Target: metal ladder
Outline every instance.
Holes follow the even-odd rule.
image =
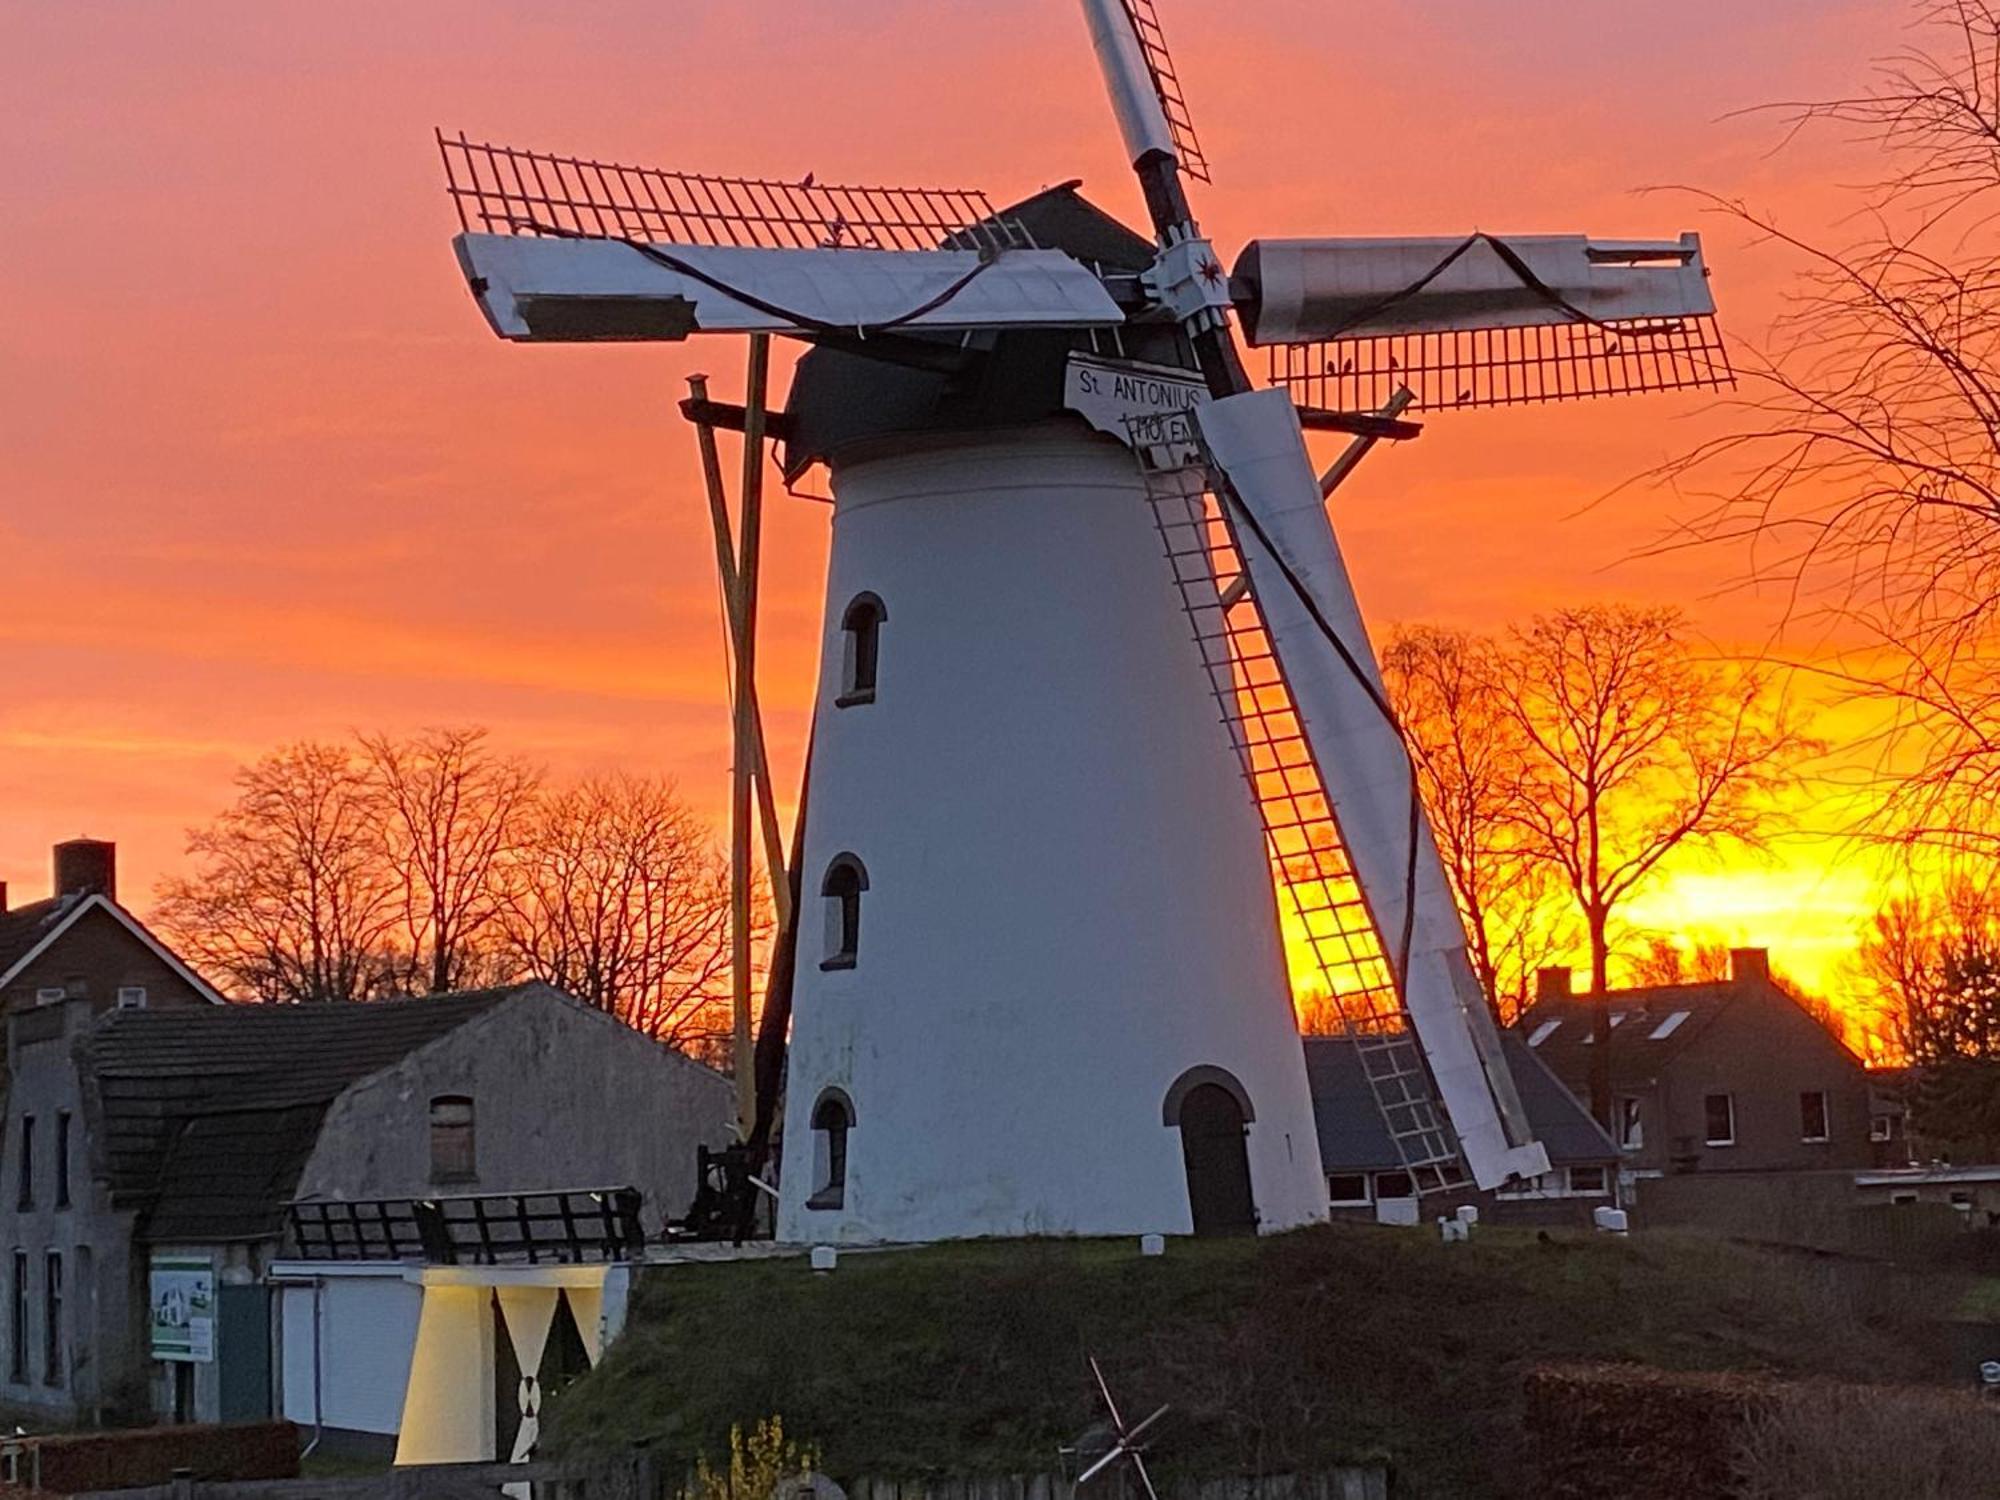
[[[1285,932],[1288,962],[1309,954],[1312,968],[1302,978],[1327,997],[1354,1049],[1397,1154],[1418,1194],[1460,1186],[1467,1180],[1459,1149],[1398,991],[1391,963],[1346,854],[1338,823],[1237,547],[1234,528],[1208,467],[1187,445],[1136,445],[1150,506],[1212,690],[1262,819]]]

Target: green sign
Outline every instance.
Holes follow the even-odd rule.
[[[153,1256],[149,1267],[150,1351],[155,1360],[182,1362],[213,1362],[215,1355],[215,1279],[212,1263],[204,1257]]]

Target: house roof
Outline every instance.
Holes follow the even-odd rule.
[[[1602,1003],[1608,1008],[1612,1025],[1611,1049],[1613,1077],[1650,1076],[1707,1030],[1724,1011],[1741,999],[1755,981],[1720,980],[1691,984],[1658,986],[1610,992]],[[1599,1002],[1585,995],[1539,1000],[1524,1012],[1514,1028],[1540,1060],[1562,1077],[1587,1077],[1594,1050],[1593,1025]],[[1792,1004],[1775,985],[1759,985]]]
[[[219,1006],[225,999],[125,908],[101,892],[59,896],[0,913],[0,988],[12,982],[21,971],[51,948],[90,911],[100,909],[108,913],[203,998]]]
[[[1309,1037],[1303,1042],[1323,1165],[1328,1172],[1394,1170],[1400,1165],[1396,1149],[1369,1089],[1354,1044],[1346,1037]],[[1502,1033],[1502,1049],[1535,1135],[1545,1145],[1552,1167],[1617,1161],[1619,1153],[1614,1143],[1552,1072],[1514,1034]]]
[[[521,993],[547,987],[533,984],[399,1001],[110,1012],[80,1042],[79,1057],[97,1121],[94,1153],[118,1206],[140,1211],[139,1236],[154,1242],[260,1239],[276,1234],[329,1106],[347,1089]]]
[[[37,901],[0,913],[0,983],[7,982],[30,955],[36,951],[80,902],[79,897],[69,896]]]

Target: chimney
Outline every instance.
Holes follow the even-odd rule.
[[[1769,983],[1771,979],[1771,968],[1768,948],[1732,948],[1729,952],[1731,982],[1738,983],[1757,981]]]
[[[54,892],[57,897],[99,893],[116,901],[115,843],[84,838],[67,841],[54,846]]]
[[[1539,969],[1537,974],[1536,997],[1537,1002],[1570,998],[1573,993],[1573,970],[1566,966],[1548,966]]]
[[[5,880],[0,880],[0,915],[4,915],[8,911],[7,884]]]

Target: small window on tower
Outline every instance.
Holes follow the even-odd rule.
[[[864,592],[850,602],[843,617],[843,659],[841,688],[835,706],[844,707],[873,702],[875,698],[880,646],[880,628],[887,618],[886,609],[877,595]]]
[[[806,1205],[809,1209],[835,1209],[843,1206],[847,1156],[848,1136],[855,1123],[853,1107],[845,1094],[837,1089],[828,1089],[816,1104],[811,1117],[814,1155],[813,1178],[814,1190]]]
[[[476,1176],[474,1100],[465,1096],[436,1096],[430,1102],[429,1131],[432,1181],[443,1183],[472,1181]]]
[[[825,953],[820,966],[824,970],[853,968],[857,959],[862,895],[868,888],[868,876],[860,861],[850,853],[836,857],[829,867],[822,886],[825,909]]]

